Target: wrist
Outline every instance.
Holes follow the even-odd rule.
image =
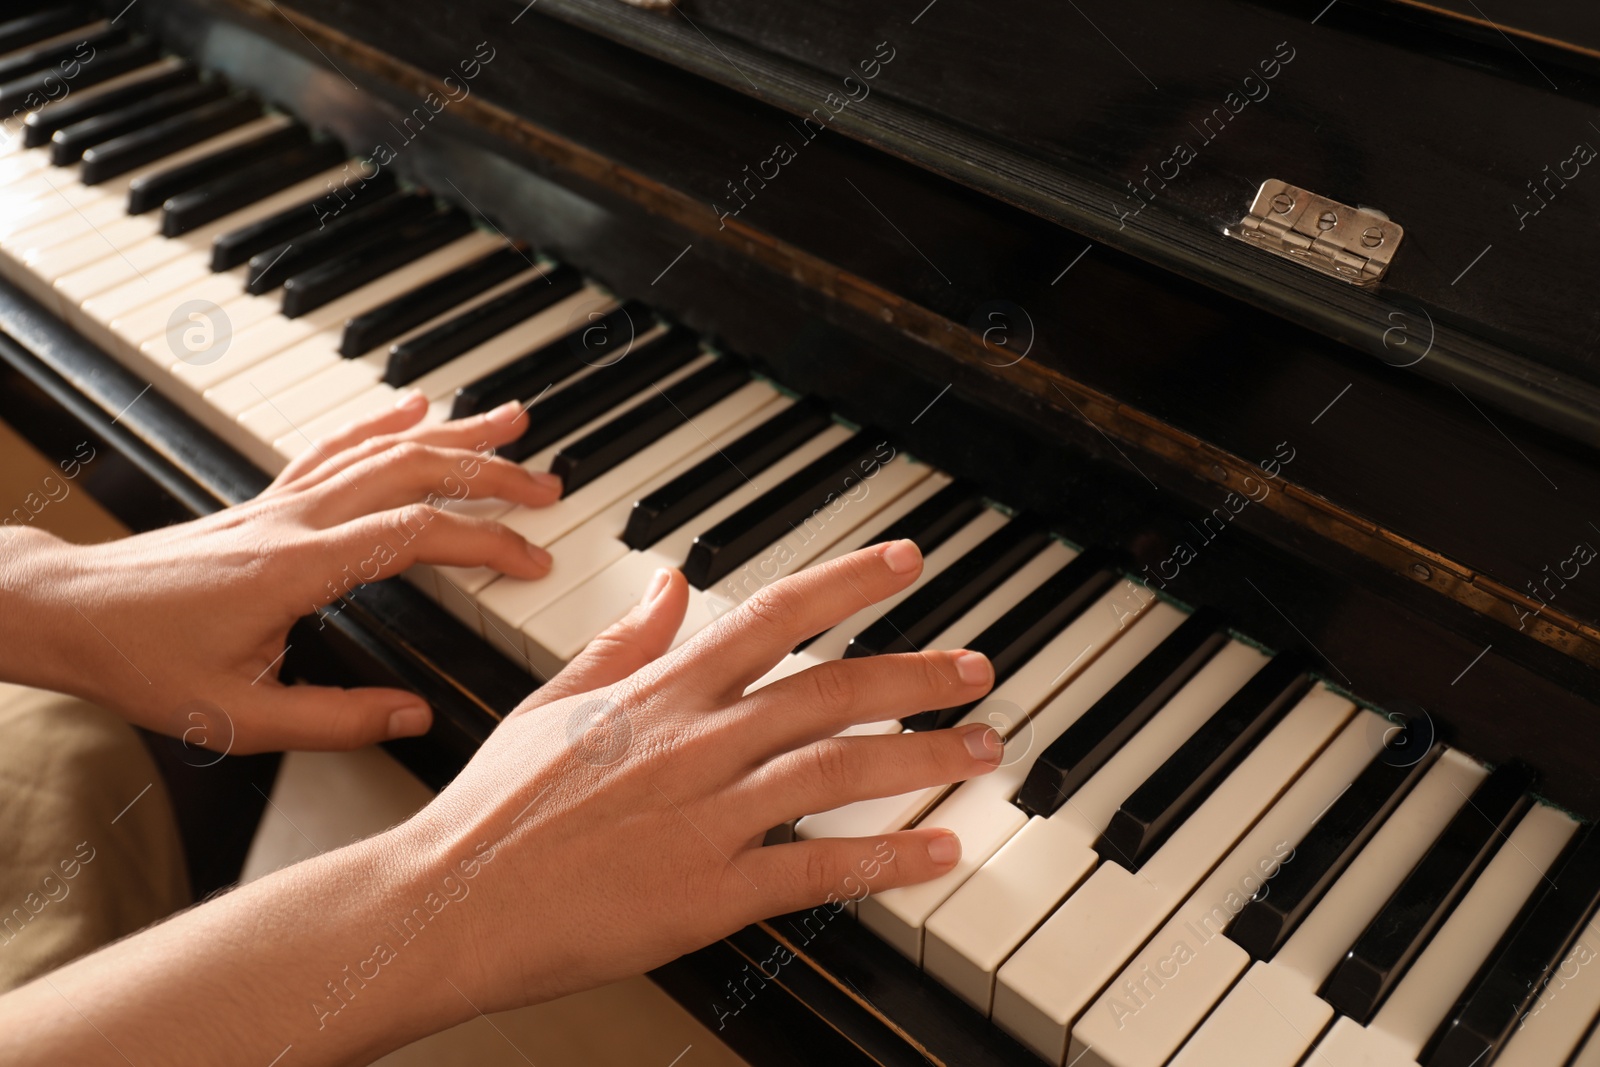
[[[0,527],[0,680],[89,698],[93,671],[85,669],[84,638],[94,636],[90,627],[76,618],[72,604],[73,558],[80,549],[41,529]]]

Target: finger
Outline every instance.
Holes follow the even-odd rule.
[[[752,920],[826,905],[836,914],[847,901],[858,901],[870,894],[928,880],[948,872],[960,858],[960,844],[955,834],[943,828],[919,828],[872,838],[830,838],[763,847],[744,852],[738,866],[758,888],[760,900],[748,918]]]
[[[717,694],[731,701],[801,641],[832,626],[864,607],[884,599],[909,586],[921,571],[922,557],[913,541],[900,540],[866,548],[804,570],[761,589],[683,646],[682,655],[718,665],[714,683],[722,687]]]
[[[537,579],[548,573],[552,562],[548,553],[497,521],[465,515],[424,504],[412,504],[393,510],[372,514],[334,527],[314,536],[314,551],[337,585],[340,580],[364,583],[392,577],[418,562],[463,567],[487,566],[503,574],[522,579]]]
[[[348,467],[342,477],[331,478],[305,491],[312,496],[312,522],[327,526],[435,496],[457,504],[466,500],[493,498],[528,507],[546,507],[560,498],[561,480],[545,472],[531,471],[502,457],[487,457],[466,449],[439,447],[407,439]]]
[[[1005,750],[997,732],[983,723],[955,729],[885,735],[863,735],[826,738],[773,758],[751,775],[740,791],[750,794],[744,806],[758,811],[764,824],[773,824],[868,799],[893,796],[956,782],[986,774],[998,767]]]
[[[528,415],[517,402],[511,401],[489,412],[461,419],[410,426],[398,432],[371,435],[340,445],[354,432],[347,427],[316,446],[331,457],[289,486],[290,489],[305,490],[346,472],[351,466],[406,441],[442,447],[481,450],[491,449],[517,439],[528,427]],[[424,401],[421,410],[424,415],[428,407]],[[328,450],[337,446],[337,453]]]
[[[413,427],[425,416],[428,409],[427,398],[418,390],[410,390],[399,398],[392,408],[348,423],[332,434],[315,442],[283,468],[263,495],[286,490],[292,484],[356,445],[373,437],[398,433]]]
[[[666,653],[682,623],[688,600],[687,584],[679,571],[662,569],[656,572],[641,601],[629,614],[594,638],[572,662],[537,690],[516,710],[523,711],[572,695],[589,692],[621,681]]]
[[[432,712],[421,697],[403,690],[384,688],[348,689],[312,686],[259,686],[260,713],[239,724],[234,753],[289,750],[351,750],[380,742],[427,733],[432,721]]]
[[[824,662],[761,688],[738,704],[739,713],[753,720],[748,736],[769,753],[831,736],[853,725],[903,717],[918,712],[958,707],[981,698],[994,683],[994,671],[988,659],[980,653],[963,649],[877,656]]]

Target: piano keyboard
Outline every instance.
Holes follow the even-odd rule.
[[[869,894],[854,907],[860,923],[1049,1063],[1104,1067],[1599,1065],[1600,835],[1531,796],[1535,774],[1516,764],[1491,769],[1442,744],[1421,755],[1389,744],[1390,722],[1315,681],[1295,655],[1268,655],[1204,608],[1190,614],[1118,574],[1109,552],[1071,547],[1037,517],[1002,510],[978,491],[765,381],[680,328],[356,160],[301,125],[106,23],[76,26],[56,13],[0,24],[0,104],[13,104],[0,151],[0,271],[264,468],[275,471],[347,421],[387,410],[411,388],[427,396],[430,421],[487,411],[510,399],[530,406],[531,429],[503,453],[564,478],[564,499],[540,511],[471,498],[461,506],[504,522],[552,554],[550,576],[529,583],[481,569],[417,568],[408,577],[508,655],[548,677],[633,604],[657,567],[682,567],[693,588],[679,643],[778,577],[886,538],[913,538],[927,561],[915,585],[798,647],[757,686],[834,658],[927,648],[975,647],[995,662],[996,689],[978,705],[856,728],[879,733],[988,721],[1006,740],[1000,770],[964,784],[817,812],[788,829],[801,837],[880,834],[921,823],[955,828],[964,844],[960,864],[935,882]],[[28,111],[43,76],[85,39],[99,49],[60,99]]]

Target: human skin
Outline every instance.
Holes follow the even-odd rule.
[[[960,845],[948,831],[928,826],[872,838],[763,845],[767,828],[803,814],[991,772],[1002,752],[988,726],[895,735],[836,736],[850,726],[974,701],[994,682],[984,657],[959,649],[823,663],[746,695],[746,690],[801,640],[912,584],[922,567],[915,545],[902,541],[870,547],[774,583],[670,653],[689,595],[681,573],[659,571],[637,607],[502,722],[456,780],[416,816],[379,835],[247,884],[0,997],[0,1059],[12,1064],[272,1062],[290,1047],[296,1064],[359,1063],[484,1012],[541,1002],[651,968],[763,917],[840,899],[866,873],[872,892],[936,877],[957,862]],[[487,436],[500,444],[521,432],[523,417],[424,428],[405,406],[327,441],[256,501],[206,519],[89,550],[22,536],[0,549],[1,677],[87,695],[146,725],[175,732],[168,705],[212,698],[238,722],[235,752],[275,747],[349,747],[389,737],[394,714],[422,707],[401,690],[317,690],[249,682],[272,662],[330,566],[367,547]],[[520,577],[539,577],[549,564],[507,529],[443,510],[386,575],[418,560],[493,566]],[[533,506],[555,499],[553,486],[486,461],[486,492]]]

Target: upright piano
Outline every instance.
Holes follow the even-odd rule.
[[[107,4],[0,4],[0,414],[137,530],[246,500],[321,434],[421,387],[438,419],[520,399],[533,426],[504,453],[566,478],[562,503],[537,514],[446,492],[449,504],[500,518],[553,552],[552,575],[536,584],[444,567],[372,584],[330,575],[340,597],[297,628],[283,677],[411,686],[437,709],[431,734],[389,746],[420,778],[444,785],[509,709],[631,604],[655,566],[683,566],[694,588],[685,637],[782,574],[888,536],[913,536],[928,560],[916,589],[801,646],[774,673],[840,656],[971,644],[992,656],[1000,683],[988,701],[876,729],[989,721],[1008,738],[1003,769],[964,786],[811,814],[773,838],[947,825],[962,833],[962,864],[931,885],[876,892],[867,871],[822,908],[761,923],[654,972],[658,982],[752,1064],[1472,1067],[1600,1063],[1600,833],[1600,563],[1600,303],[1595,297],[1600,20],[1574,2],[1489,11],[1471,0],[1258,0],[760,5],[717,0],[469,0],[449,5],[337,0],[114,0]],[[239,822],[224,804],[188,821],[191,836]],[[271,764],[228,758],[246,780]]]

